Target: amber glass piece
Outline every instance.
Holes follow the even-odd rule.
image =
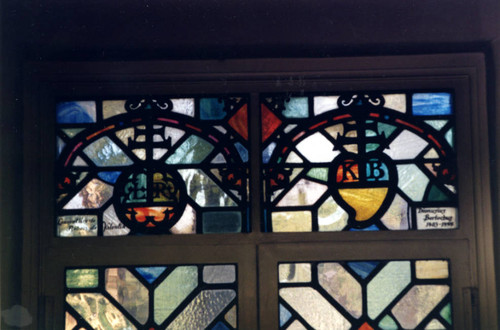
[[[371,219],[376,212],[377,212],[387,196],[388,188],[346,188],[344,189],[339,189],[339,193],[346,203],[350,205],[356,212],[355,221],[363,221]]]

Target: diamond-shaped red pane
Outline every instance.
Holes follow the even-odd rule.
[[[247,105],[245,104],[229,119],[228,124],[246,140],[248,140],[248,116]]]
[[[264,141],[271,136],[274,131],[282,124],[282,121],[275,115],[270,111],[266,105],[262,104],[261,106],[261,110],[262,132],[262,141]]]

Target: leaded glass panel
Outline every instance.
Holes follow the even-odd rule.
[[[445,260],[387,260],[385,261],[361,261],[280,263],[278,267],[279,279],[279,317],[280,329],[363,329],[452,329],[451,284],[449,272],[449,262]]]
[[[288,95],[278,94],[261,96],[261,144],[264,181],[264,231],[283,232],[370,230],[407,230],[452,229],[458,227],[455,137],[453,94],[446,92],[407,92],[403,93],[369,93]]]
[[[152,266],[102,267],[66,270],[65,321],[65,329],[193,329],[236,329],[238,325],[237,314],[237,269],[235,264],[216,264],[214,265],[178,265]]]
[[[56,120],[57,130],[56,235],[63,237],[86,236],[112,236],[132,234],[169,234],[246,232],[250,231],[248,216],[248,96],[231,96],[170,98],[166,97],[117,100],[70,101],[57,103]]]

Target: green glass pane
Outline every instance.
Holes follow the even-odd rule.
[[[236,203],[209,177],[201,170],[197,169],[183,169],[178,171],[185,181],[188,194],[199,206],[204,207],[218,206],[222,207],[227,206],[236,206]]]
[[[205,140],[200,137],[192,135],[186,139],[166,161],[167,164],[199,164],[211,153],[214,148],[214,146]]]
[[[451,311],[452,311],[450,302],[449,304],[445,305],[440,312],[441,318],[442,316],[444,320],[446,320],[451,326],[452,322],[452,315]]]
[[[308,98],[306,97],[291,97],[289,101],[285,103],[285,111],[284,109],[282,113],[285,117],[292,118],[307,118],[308,116]]]
[[[198,270],[196,266],[179,266],[173,270],[164,281],[159,284],[154,293],[154,319],[156,323],[161,324],[187,297],[198,285]]]
[[[316,179],[326,182],[328,181],[328,168],[313,168],[307,172],[307,176]]]
[[[111,166],[130,165],[133,163],[128,156],[121,150],[119,146],[114,143],[110,138],[105,136],[92,143],[83,150],[86,155],[98,166]]]
[[[125,329],[129,330],[137,328],[108,300],[108,299],[99,293],[78,293],[74,294],[66,294],[66,302],[78,312],[87,323],[94,329]]]
[[[440,189],[436,186],[434,185],[430,188],[428,198],[429,201],[448,201],[449,199],[447,195]]]
[[[130,272],[124,268],[107,268],[105,274],[105,288],[108,293],[122,306],[138,321],[143,324],[147,321],[149,313],[149,294],[147,288]]]
[[[234,265],[217,265],[213,266],[205,266],[203,269],[203,281],[210,284],[219,283],[234,283],[236,280],[236,273]]]
[[[71,289],[80,288],[96,288],[99,282],[98,269],[66,269],[66,287]]]
[[[236,292],[233,290],[205,290],[200,292],[174,320],[168,327],[170,329],[185,329],[188,324],[190,329],[205,329],[236,297]]]
[[[241,232],[242,219],[241,212],[237,211],[222,211],[218,212],[204,212],[202,215],[203,233],[222,233],[237,232]]]
[[[367,298],[368,314],[370,318],[375,319],[410,282],[411,280],[411,271],[410,262],[406,261],[394,261],[389,263],[367,284]]]
[[[75,136],[79,133],[85,129],[83,128],[71,128],[66,129],[62,129],[62,130],[65,134],[66,135],[71,138]]]
[[[388,330],[397,330],[398,328],[398,326],[394,319],[388,315],[387,315],[382,318],[378,325],[381,329]]]

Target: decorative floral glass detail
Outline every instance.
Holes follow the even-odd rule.
[[[150,330],[165,329],[237,329],[237,274],[236,265],[192,265],[132,267],[112,267],[88,269],[66,269],[65,329],[146,329]]]
[[[332,95],[316,94],[303,96],[283,95],[266,95],[261,98],[261,138],[264,181],[264,231],[285,232],[306,231],[387,230],[406,230],[449,229],[458,227],[456,157],[454,149],[454,119],[452,95],[448,93],[356,93]]]
[[[291,263],[279,263],[279,317],[280,329],[310,329],[411,329],[451,329],[452,325],[449,265],[447,260],[413,260],[409,261],[371,261]]]
[[[226,96],[205,98],[141,98],[125,100],[102,100],[74,102],[62,102],[57,105],[57,133],[56,232],[58,236],[100,236],[138,234],[249,232],[250,228],[247,218],[248,198],[248,98],[243,96]]]

